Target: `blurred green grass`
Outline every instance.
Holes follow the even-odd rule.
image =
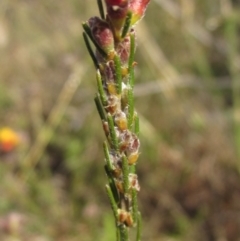
[[[240,179],[239,174],[239,97],[239,41],[240,7],[238,1],[204,0],[200,1],[182,0],[152,0],[144,21],[137,26],[138,40],[136,79],[136,106],[141,118],[141,157],[138,165],[141,187],[139,199],[144,221],[143,240],[159,241],[176,240],[216,241],[221,240],[235,241],[240,239],[239,198]],[[81,22],[98,13],[95,1],[54,1],[0,0],[0,128],[8,126],[17,131],[21,139],[19,146],[10,153],[0,153],[0,237],[2,241],[15,240],[43,240],[73,241],[112,240],[114,236],[113,224],[110,207],[104,191],[105,178],[103,168],[103,158],[102,143],[104,136],[93,100],[96,87],[94,69],[83,43],[82,36]]]

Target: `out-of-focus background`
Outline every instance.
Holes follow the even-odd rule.
[[[240,99],[240,3],[236,0],[151,0],[145,19],[137,27],[138,42],[136,76],[135,102],[141,121],[141,156],[137,165],[141,186],[139,197],[139,204],[143,219],[143,241],[240,241]],[[83,43],[81,22],[98,14],[96,0],[41,1],[15,0],[0,0],[0,223],[0,241],[113,241],[115,236],[114,223],[109,203],[103,187],[107,181],[103,170],[104,160],[102,146],[104,136],[99,118],[93,100],[96,90],[94,67]]]

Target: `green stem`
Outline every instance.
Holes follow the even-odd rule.
[[[124,224],[119,226],[120,234],[120,241],[128,241],[129,240],[128,229]]]
[[[124,38],[127,34],[129,30],[131,22],[132,17],[132,13],[130,11],[127,15],[123,29],[121,37]]]
[[[137,113],[136,112],[134,119],[134,130],[135,134],[139,137],[140,131],[140,126],[139,117]]]
[[[142,229],[142,221],[141,214],[139,211],[138,215],[137,224],[137,232],[136,241],[141,241]]]
[[[118,94],[121,94],[122,90],[122,78],[121,67],[121,63],[120,59],[118,55],[115,55],[114,60],[115,67],[115,71],[117,86],[117,90]]]
[[[233,122],[234,134],[236,149],[238,157],[238,168],[240,173],[240,85],[239,87],[240,73],[239,68],[237,65],[239,52],[239,41],[238,32],[239,20],[237,16],[235,16],[232,12],[232,15],[229,15],[227,21],[226,19],[225,28],[225,36],[228,46],[228,50],[227,55],[228,65],[230,73],[232,80],[232,88],[233,110]]]

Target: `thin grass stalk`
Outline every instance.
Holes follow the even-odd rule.
[[[238,157],[238,170],[240,173],[240,89],[239,84],[240,76],[240,72],[238,64],[237,65],[240,51],[239,39],[238,34],[239,18],[237,14],[236,13],[235,15],[233,11],[231,11],[224,17],[226,17],[225,28],[224,27],[225,32],[225,36],[228,49],[227,54],[228,67],[229,69],[230,75],[232,79],[232,89],[233,111],[233,126],[234,138],[236,149],[236,150]]]

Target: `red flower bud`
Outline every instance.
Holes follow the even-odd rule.
[[[89,19],[88,23],[91,30],[92,36],[96,42],[99,46],[101,48],[109,55],[113,52],[114,52],[114,39],[112,31],[110,28],[109,24],[105,21],[104,21],[97,17],[94,17]]]
[[[129,1],[127,0],[105,0],[107,6],[111,5],[112,6],[121,6],[121,5],[126,3],[127,2]]]
[[[145,11],[149,2],[151,1],[149,0],[130,0],[129,6],[128,10],[132,12],[132,18],[131,25],[133,25],[143,17],[145,13]]]
[[[107,16],[112,26],[115,31],[116,36],[119,37],[120,31],[123,26],[124,25],[128,10],[128,0],[105,0],[107,9]]]

